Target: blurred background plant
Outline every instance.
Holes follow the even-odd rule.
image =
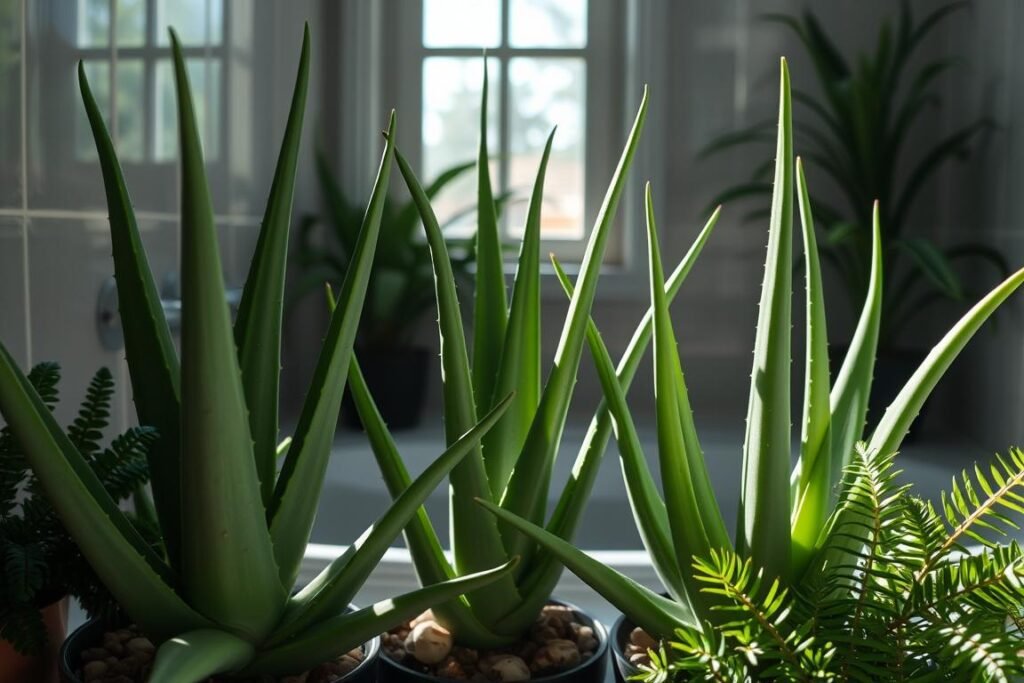
[[[22,654],[36,654],[49,644],[41,610],[67,596],[75,597],[90,616],[114,617],[117,612],[117,604],[98,578],[50,505],[23,455],[20,445],[8,428],[0,429],[0,577],[3,601],[0,605],[0,636]],[[115,501],[121,502],[133,497],[141,513],[129,518],[144,535],[153,538],[147,495],[135,495],[148,481],[147,451],[158,436],[152,427],[132,427],[103,446],[104,431],[108,425],[114,382],[109,370],[102,368],[92,378],[75,420],[67,429],[67,435],[80,451],[106,490]],[[48,362],[37,364],[27,377],[50,411],[59,401],[60,365]]]
[[[871,208],[874,200],[880,201],[886,295],[883,303],[879,347],[882,354],[899,346],[899,335],[921,313],[942,301],[963,304],[973,297],[960,267],[991,265],[991,283],[1010,272],[1000,252],[978,241],[944,245],[925,229],[912,234],[909,214],[924,187],[947,161],[967,158],[979,136],[995,127],[991,118],[979,117],[957,128],[938,141],[911,149],[907,143],[912,129],[942,105],[941,88],[944,76],[965,62],[957,56],[920,61],[917,49],[948,19],[969,9],[970,2],[944,3],[917,21],[908,0],[903,1],[896,21],[882,21],[874,51],[847,58],[809,9],[800,15],[768,14],[762,19],[785,26],[797,36],[813,66],[821,94],[794,88],[796,146],[808,166],[831,179],[844,205],[836,206],[818,192],[810,198],[821,227],[821,254],[840,277],[851,311],[858,311],[867,291],[871,259]],[[747,181],[730,187],[712,199],[712,206],[747,197],[764,202],[746,215],[757,222],[768,215],[773,163],[769,158]],[[700,152],[701,159],[747,145],[769,146],[775,142],[775,119],[768,119],[717,138]]]
[[[409,428],[418,423],[423,402],[430,352],[416,344],[416,329],[424,314],[434,306],[433,272],[429,248],[420,231],[420,217],[413,200],[398,201],[390,195],[384,204],[378,250],[368,288],[365,308],[358,332],[357,350],[364,373],[386,423],[393,429]],[[365,209],[364,205],[347,197],[322,150],[316,153],[316,175],[325,210],[324,215],[306,214],[299,225],[296,261],[301,273],[292,290],[292,303],[313,292],[322,297],[324,282],[340,288],[348,269]],[[456,237],[445,234],[453,270],[459,285],[471,282],[475,252],[473,235]],[[424,188],[431,200],[475,166],[475,160],[448,167]],[[343,420],[352,427],[360,424],[354,407],[347,397],[342,410]],[[466,208],[455,213],[446,224],[451,225],[475,211],[475,204],[468,204]],[[495,198],[499,210],[508,198],[507,194]]]

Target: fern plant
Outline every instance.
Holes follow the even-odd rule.
[[[1019,628],[1024,606],[1024,553],[1016,542],[1006,540],[1024,512],[1024,452],[1014,449],[985,469],[977,467],[956,477],[938,506],[911,494],[911,486],[899,483],[894,454],[871,454],[862,443],[845,475],[842,492],[818,561],[803,584],[786,589],[728,548],[694,560],[693,570],[705,593],[722,597],[718,622],[700,631],[679,629],[643,669],[642,679],[650,683],[665,680],[742,680],[768,676],[783,680],[880,681],[970,680],[1009,681],[1024,674],[1024,635]]]
[[[38,653],[46,644],[46,633],[40,612],[43,607],[65,596],[76,597],[89,615],[110,616],[117,612],[116,603],[96,576],[46,498],[39,481],[30,469],[21,444],[7,426],[0,430],[0,599],[0,637],[25,654]],[[111,498],[118,503],[136,495],[148,479],[147,453],[158,435],[150,427],[133,427],[103,445],[115,383],[108,369],[102,368],[92,378],[76,417],[66,432]],[[32,368],[27,378],[47,409],[53,411],[59,400],[60,367],[55,363],[40,363]],[[137,527],[147,529],[146,519],[134,520]]]
[[[814,603],[840,610],[836,617],[858,619],[853,631],[873,628],[879,600],[896,600],[897,578],[876,554],[914,554],[941,559],[969,534],[1008,526],[1005,509],[1022,507],[1016,489],[984,506],[981,497],[1009,485],[1019,464],[992,471],[974,482],[962,480],[943,501],[943,512],[966,527],[946,544],[892,548],[893,539],[903,538],[895,507],[901,500],[891,469],[857,455],[856,443],[863,441],[871,459],[896,452],[925,400],[964,346],[1001,304],[1024,282],[1022,268],[981,299],[934,347],[886,411],[871,434],[863,434],[878,341],[882,293],[882,245],[877,201],[875,205],[870,283],[853,341],[833,386],[829,376],[825,302],[808,189],[800,160],[793,157],[789,69],[782,59],[774,191],[768,230],[768,249],[756,331],[742,463],[741,493],[735,535],[727,531],[701,447],[668,307],[680,280],[664,278],[649,184],[646,204],[652,306],[633,339],[644,340],[653,332],[654,377],[658,451],[664,498],[653,481],[625,395],[635,367],[630,357],[616,369],[593,321],[588,326],[589,345],[603,387],[605,409],[613,416],[625,484],[641,538],[670,597],[664,597],[607,568],[548,530],[481,497],[479,502],[501,520],[535,540],[654,637],[669,637],[681,628],[703,634],[683,643],[708,661],[730,654],[735,642],[747,659],[763,662],[762,652],[773,653],[768,675],[786,680],[795,666],[805,672],[813,661],[828,667],[831,649],[801,629],[772,632],[769,626],[790,614],[787,595],[823,575],[822,562],[839,577],[835,586],[824,586],[825,595],[848,595],[841,608],[819,600]],[[795,200],[799,204],[806,269],[806,350],[799,458],[791,465],[791,313]],[[957,640],[966,648],[974,641],[973,623],[947,619],[945,646]],[[919,514],[922,531],[940,537],[934,518],[923,509]],[[706,237],[703,232],[680,268],[688,268]],[[920,580],[940,580],[925,559]],[[737,611],[736,601],[758,606],[758,613]],[[966,563],[968,573],[985,574],[985,566]],[[896,639],[876,640],[878,648],[892,648]],[[724,650],[716,642],[721,634],[733,640]],[[865,470],[843,480],[844,471],[860,466]],[[975,522],[971,510],[992,509]],[[568,293],[574,286],[560,273]],[[998,552],[1017,554],[1014,545]]]

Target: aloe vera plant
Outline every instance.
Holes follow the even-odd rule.
[[[882,292],[881,231],[876,203],[870,285],[850,351],[832,385],[828,370],[824,293],[807,188],[801,164],[793,156],[788,69],[782,60],[774,192],[768,235],[768,251],[757,326],[744,447],[738,527],[731,536],[709,481],[668,309],[676,283],[664,279],[649,185],[646,199],[652,308],[638,330],[638,336],[653,326],[658,455],[665,497],[661,497],[648,468],[626,399],[631,366],[615,368],[593,322],[586,329],[609,411],[613,417],[624,479],[639,532],[670,598],[651,591],[599,563],[530,519],[480,496],[480,503],[501,521],[533,539],[654,636],[669,637],[679,629],[700,634],[714,627],[743,627],[728,610],[724,594],[708,583],[708,571],[719,559],[735,557],[769,587],[776,580],[769,602],[787,587],[800,586],[821,569],[823,558],[840,567],[863,561],[862,544],[842,533],[845,543],[824,545],[834,522],[840,479],[854,462],[857,443],[864,440],[864,467],[870,470],[898,450],[921,406],[957,355],[990,315],[1024,282],[1024,269],[1016,272],[984,297],[940,340],[889,407],[872,434],[862,435],[878,338]],[[799,206],[806,266],[806,355],[799,459],[791,468],[790,374],[794,207]],[[988,481],[955,496],[954,507],[979,503],[975,487],[991,493]],[[1017,491],[996,501],[1010,510],[1021,510]],[[1013,476],[998,471],[993,475],[1000,488]],[[573,286],[562,274],[563,283],[574,298]],[[1012,470],[1024,468],[1017,457]]]
[[[434,526],[422,510],[404,532],[420,582],[428,586],[452,577],[470,574],[517,556],[523,558],[516,571],[491,584],[433,608],[434,615],[464,646],[499,647],[520,638],[548,600],[562,569],[559,561],[515,528],[481,512],[473,500],[478,497],[542,525],[568,543],[577,526],[612,429],[611,415],[603,406],[595,416],[553,515],[545,517],[553,469],[584,346],[587,326],[606,243],[648,109],[645,94],[590,238],[581,266],[579,287],[571,300],[552,367],[543,384],[540,337],[540,253],[541,202],[552,137],[547,140],[533,189],[510,298],[506,290],[494,201],[487,164],[486,123],[487,80],[485,74],[478,163],[478,217],[473,337],[468,340],[462,322],[451,260],[427,195],[400,151],[395,158],[422,217],[434,271],[441,345],[445,431],[449,443],[506,395],[515,392],[507,413],[450,475],[450,541],[454,563],[447,561]],[[398,496],[408,487],[409,476],[394,443],[390,441],[355,362],[349,384],[362,421],[374,438],[374,452],[391,495]],[[635,369],[647,338],[636,341],[624,360]],[[674,275],[677,283],[686,277],[687,265]]]
[[[292,593],[316,512],[375,248],[394,150],[394,115],[371,199],[295,432],[290,439],[278,442],[278,387],[282,305],[289,223],[309,69],[309,35],[307,26],[285,134],[256,249],[233,328],[226,303],[215,228],[186,68],[176,35],[171,34],[181,145],[182,191],[182,320],[180,364],[162,311],[115,150],[81,67],[78,78],[99,154],[107,194],[115,271],[135,404],[140,423],[154,426],[161,436],[149,453],[155,511],[163,539],[153,548],[130,524],[5,349],[0,346],[0,411],[71,536],[125,611],[159,645],[150,683],[191,683],[221,672],[273,675],[300,672],[344,653],[421,610],[510,575],[514,560],[348,613],[346,607],[394,537],[416,513],[425,497],[474,446],[509,405],[499,399],[479,422],[468,420],[443,455],[426,469],[364,535],[300,592]]]

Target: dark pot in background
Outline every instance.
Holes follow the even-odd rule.
[[[548,604],[560,605],[573,609],[579,622],[592,628],[598,641],[598,646],[592,657],[571,668],[550,676],[530,679],[529,683],[603,683],[605,679],[606,662],[609,643],[608,633],[601,623],[584,612],[577,606],[562,601],[551,599]],[[386,654],[381,654],[378,680],[382,683],[451,683],[451,679],[442,678],[428,675],[414,670],[389,658]]]
[[[876,360],[873,380],[869,400],[867,421],[865,433],[870,434],[881,418],[885,411],[914,372],[924,360],[927,354],[923,351],[907,349],[892,348],[879,350]],[[829,348],[829,356],[832,378],[834,382],[848,350],[848,346],[835,346]],[[927,412],[930,401],[926,401],[914,423],[918,428],[911,431],[903,442],[908,443],[915,441]]]
[[[413,347],[382,350],[368,349],[357,349],[356,354],[370,391],[385,422],[391,430],[409,429],[418,426],[423,409],[431,354],[427,349]],[[346,391],[341,410],[341,421],[344,426],[361,430],[362,426],[350,394]]]
[[[67,630],[68,608],[67,598],[61,598],[39,611],[47,634],[47,643],[44,651],[37,655],[22,655],[8,642],[0,639],[0,683],[58,683],[58,665],[60,648],[65,639]]]
[[[91,619],[73,632],[65,641],[60,650],[59,662],[61,683],[85,683],[76,673],[80,666],[80,657],[82,652],[98,644],[104,632],[110,630],[111,626],[98,619]],[[341,679],[345,683],[376,683],[381,641],[379,637],[375,637],[363,645],[364,657],[361,663],[352,671]]]
[[[627,683],[630,677],[642,672],[639,668],[629,662],[625,654],[625,645],[629,642],[629,637],[635,626],[625,615],[620,615],[613,624],[610,638],[611,642],[610,646],[614,663],[614,675],[617,683]]]

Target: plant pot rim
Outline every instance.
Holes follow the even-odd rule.
[[[613,654],[615,667],[618,678],[628,680],[631,676],[641,673],[641,669],[629,661],[625,654],[623,644],[628,637],[627,626],[629,631],[636,627],[625,614],[621,613],[612,625],[610,637],[610,648]]]
[[[528,683],[555,683],[567,677],[574,675],[586,668],[597,664],[605,658],[609,647],[609,635],[607,629],[599,620],[576,605],[556,598],[549,598],[545,605],[557,605],[566,607],[588,621],[598,641],[598,645],[591,656],[572,667],[544,677],[529,679]],[[386,652],[382,652],[380,658],[382,666],[392,667],[398,670],[404,675],[433,683],[452,683],[453,679],[426,674],[408,667],[390,658]],[[387,680],[387,676],[381,676],[380,680]]]
[[[71,644],[78,638],[83,638],[92,634],[93,630],[101,628],[106,629],[111,627],[101,619],[92,617],[69,634],[60,647],[58,663],[61,680],[77,683],[83,683],[76,670],[79,662],[72,662]],[[363,658],[357,666],[338,680],[338,683],[356,680],[368,673],[372,673],[381,651],[381,639],[379,635],[363,643]],[[354,611],[357,606],[350,604],[349,609]],[[76,660],[82,650],[74,653]],[[376,680],[376,676],[371,676],[370,680]]]

